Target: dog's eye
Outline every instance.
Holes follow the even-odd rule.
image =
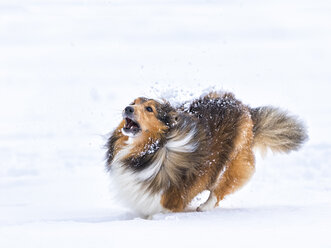
[[[153,112],[153,109],[152,108],[148,106],[147,108],[146,106],[146,110],[149,112]]]
[[[129,105],[135,105],[135,102],[133,102]]]

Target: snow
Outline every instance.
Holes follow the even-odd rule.
[[[230,247],[330,247],[331,199],[331,135],[329,129],[331,125],[329,94],[330,90],[331,38],[331,3],[321,0],[240,1],[156,0],[70,0],[0,0],[0,247],[200,247],[208,245]],[[115,200],[104,164],[105,151],[103,147],[110,131],[120,122],[122,109],[139,96],[166,98],[175,104],[196,97],[210,89],[222,89],[232,91],[240,99],[254,107],[269,104],[286,109],[304,119],[308,127],[310,139],[302,150],[288,155],[269,155],[263,160],[258,154],[256,174],[246,187],[224,200],[219,208],[209,212],[191,212],[176,214],[158,214],[151,220],[140,219]],[[209,196],[201,194],[194,205]]]

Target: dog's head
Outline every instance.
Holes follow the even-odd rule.
[[[124,120],[122,129],[122,133],[126,136],[132,137],[134,138],[142,136],[154,136],[166,133],[170,128],[172,124],[176,114],[174,110],[169,103],[162,103],[155,100],[141,97],[136,99],[129,105],[123,110],[123,118]]]

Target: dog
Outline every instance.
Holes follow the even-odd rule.
[[[119,125],[111,134],[106,145],[107,151],[106,166],[121,200],[141,216],[147,218],[157,213],[183,212],[196,195],[206,190],[211,191],[208,200],[198,207],[196,211],[206,211],[218,206],[219,202],[226,196],[241,188],[253,175],[255,168],[255,161],[253,148],[259,148],[263,151],[270,149],[275,152],[287,153],[294,150],[298,150],[308,138],[305,126],[299,119],[278,108],[268,106],[252,108],[236,99],[232,93],[224,92],[211,92],[191,102],[186,102],[179,106],[175,107],[165,100],[159,101],[142,97],[136,99],[123,110],[123,119]]]

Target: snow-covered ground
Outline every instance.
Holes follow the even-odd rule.
[[[0,247],[233,247],[331,247],[331,106],[330,102],[331,78],[331,2],[322,0],[280,0],[276,1],[196,0],[0,0]],[[268,155],[264,160],[257,155],[257,172],[249,184],[239,192],[229,197],[214,211],[202,213],[158,214],[151,220],[140,219],[115,200],[104,166],[104,144],[108,134],[120,121],[122,109],[134,98],[142,95],[153,97],[163,94],[173,101],[192,98],[213,87],[233,91],[241,100],[254,106],[270,104],[284,108],[302,117],[308,126],[310,139],[303,149],[289,155]],[[196,201],[205,199],[203,194]]]

